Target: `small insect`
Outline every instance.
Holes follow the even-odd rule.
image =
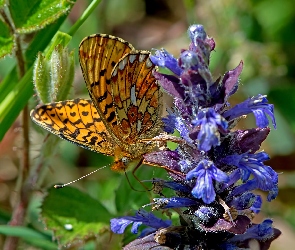
[[[30,112],[31,118],[37,124],[52,133],[81,147],[110,156],[114,156],[114,162],[111,169],[115,171],[124,171],[130,166],[139,166],[143,160],[143,154],[153,151],[156,146],[156,142],[147,140],[160,134],[162,125],[161,119],[162,107],[162,94],[153,74],[156,67],[149,58],[150,53],[146,51],[135,50],[131,44],[118,37],[101,34],[96,34],[83,39],[79,48],[79,59],[86,85],[91,99],[78,99],[62,101],[38,106]]]

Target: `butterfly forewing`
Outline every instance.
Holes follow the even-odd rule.
[[[153,75],[155,68],[149,58],[149,52],[143,51],[137,51],[127,42],[119,38],[107,35],[97,34],[86,38],[80,44],[79,51],[80,63],[88,91],[92,101],[80,99],[58,102],[40,106],[31,111],[31,116],[34,122],[51,132],[84,148],[105,154],[114,156],[115,162],[111,169],[118,171],[125,171],[128,165],[124,159],[128,158],[129,162],[141,162],[142,155],[152,151],[157,145],[153,143],[146,143],[141,139],[151,139],[160,133],[161,129],[162,96],[158,85]]]
[[[108,129],[112,129],[112,126],[116,126],[116,119],[115,110],[113,106],[113,100],[111,92],[110,80],[111,72],[117,62],[126,54],[132,50],[134,50],[133,46],[129,43],[119,38],[107,35],[97,34],[97,35],[86,37],[81,43],[79,49],[80,63],[88,91],[94,104],[97,108],[100,115]]]
[[[113,93],[114,105],[115,105],[118,122],[122,131],[120,134],[123,141],[127,141],[127,143],[134,143],[141,138],[154,137],[159,131],[159,122],[162,109],[161,107],[162,97],[159,87],[152,73],[156,66],[149,60],[149,52],[141,51],[131,52],[123,57],[116,65],[112,73],[111,82]]]
[[[63,139],[65,139],[87,149],[109,155],[113,155],[114,154],[112,141],[107,131],[105,126],[91,100],[76,99],[72,100],[58,102],[40,106],[31,111],[31,117],[34,122],[52,133],[57,135]]]

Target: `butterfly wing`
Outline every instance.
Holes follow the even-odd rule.
[[[53,103],[36,107],[35,109],[31,111],[30,115],[33,121],[40,126],[63,139],[67,140],[80,146],[87,149],[109,155],[114,155],[114,151],[112,141],[108,132],[91,100],[77,99],[70,100]]]
[[[136,143],[136,140],[143,138],[150,138],[155,136],[159,131],[161,120],[160,118],[162,110],[162,95],[153,73],[156,67],[149,58],[150,53],[145,51],[132,51],[123,57],[116,65],[112,72],[111,83],[115,107],[118,121],[121,131],[120,136],[125,143]]]
[[[126,54],[132,50],[134,50],[133,46],[129,43],[120,38],[101,34],[86,37],[81,43],[79,49],[79,53],[80,63],[88,91],[93,102],[98,111],[101,118],[110,133],[116,133],[117,129],[113,128],[117,126],[117,123],[111,90],[110,82],[111,72],[118,61]],[[117,137],[120,135],[116,134],[114,135]]]

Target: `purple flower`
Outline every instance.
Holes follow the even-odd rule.
[[[124,233],[125,230],[127,226],[133,223],[133,225],[131,229],[132,234],[137,234],[138,230],[138,227],[142,224],[143,224],[149,227],[156,229],[163,227],[167,227],[171,225],[171,221],[169,220],[164,221],[156,217],[151,213],[149,213],[144,210],[139,210],[136,214],[135,216],[127,216],[111,219],[111,230],[115,233],[120,234]]]
[[[239,196],[234,198],[229,204],[229,205],[234,207],[234,208],[238,210],[242,210],[250,208],[254,203],[256,200],[256,195],[252,193],[248,192],[246,192]]]
[[[247,190],[254,190],[256,187],[265,191],[271,191],[276,190],[278,179],[277,173],[270,167],[263,164],[263,161],[268,160],[269,156],[263,152],[255,154],[246,153],[239,155],[237,154],[228,156],[222,159],[223,162],[230,165],[233,165],[239,168],[241,176],[241,181],[245,182],[250,179],[250,174],[254,174],[253,175],[255,179],[248,182],[239,188],[243,187],[243,193]]]
[[[255,239],[259,240],[264,241],[273,237],[274,235],[274,230],[272,226],[273,221],[270,219],[266,219],[260,224],[254,225],[249,228],[244,234],[238,235],[235,236],[230,239],[229,238],[229,242],[240,242],[251,239]]]
[[[197,54],[195,52],[187,50],[186,50],[182,52],[180,57],[179,62],[180,67],[184,70],[190,70],[188,69],[197,70],[200,65],[200,63]]]
[[[215,200],[216,193],[215,192],[213,184],[213,179],[220,182],[225,182],[229,181],[229,179],[227,175],[222,171],[216,167],[212,161],[204,160],[202,160],[202,161],[198,163],[197,167],[187,173],[186,178],[188,180],[192,180],[193,178],[197,178],[197,180],[195,186],[192,190],[192,195],[197,198],[201,199],[207,204],[209,204]]]
[[[257,213],[255,214],[259,213],[262,205],[262,199],[260,195],[257,195],[255,200],[253,204],[250,209],[255,213]]]
[[[274,107],[272,104],[268,104],[268,101],[265,96],[259,94],[259,95],[256,96],[248,99],[242,103],[235,106],[231,109],[225,112],[224,112],[223,116],[229,121],[235,120],[234,119],[250,113],[253,112],[254,115],[256,119],[256,125],[261,128],[267,127],[269,124],[268,118],[267,118],[266,114],[271,118],[274,128],[276,128],[276,123],[274,115]]]
[[[191,189],[189,186],[179,183],[175,181],[167,181],[160,179],[153,179],[152,181],[154,185],[157,185],[162,187],[163,188],[168,188],[173,190],[177,192],[180,192],[188,194],[190,193]]]
[[[207,36],[207,35],[204,29],[203,25],[191,25],[188,30],[188,34],[192,42],[195,46],[197,46],[197,42],[196,39],[205,40]]]
[[[181,75],[182,70],[178,65],[178,63],[176,59],[169,53],[164,49],[160,50],[156,50],[155,55],[151,55],[150,58],[152,62],[156,65],[161,67],[165,67],[170,70],[175,74],[179,76]]]
[[[164,124],[165,125],[163,129],[164,129],[164,131],[171,134],[173,133],[175,128],[176,128],[176,115],[171,112],[170,111],[169,115],[163,118],[162,119],[162,120]]]
[[[198,148],[201,150],[208,151],[210,150],[212,146],[216,146],[220,144],[220,139],[219,130],[223,133],[225,133],[228,125],[226,120],[219,114],[215,112],[212,108],[208,108],[210,109],[203,109],[198,113],[198,117],[197,119],[192,121],[192,124],[196,126],[200,126],[200,131],[197,138],[199,143],[198,144]]]
[[[200,220],[201,224],[207,227],[212,227],[217,221],[220,217],[220,212],[218,208],[217,207],[209,206],[200,206],[196,212],[195,213],[195,214],[198,218]]]
[[[153,200],[157,209],[162,208],[160,209],[174,208],[187,207],[200,205],[201,204],[197,201],[189,198],[181,197],[173,197],[171,198],[154,198]]]

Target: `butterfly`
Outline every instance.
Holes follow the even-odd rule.
[[[137,50],[129,43],[120,38],[103,34],[95,34],[83,39],[79,47],[79,59],[85,82],[91,99],[78,99],[56,102],[38,106],[30,112],[30,116],[35,123],[52,133],[81,147],[100,153],[114,157],[114,162],[111,169],[115,171],[125,171],[129,166],[141,164],[143,160],[143,155],[152,151],[157,147],[155,142],[145,142],[150,138],[157,136],[162,130],[161,114],[162,110],[162,94],[153,73],[156,67],[149,58],[150,52]]]

